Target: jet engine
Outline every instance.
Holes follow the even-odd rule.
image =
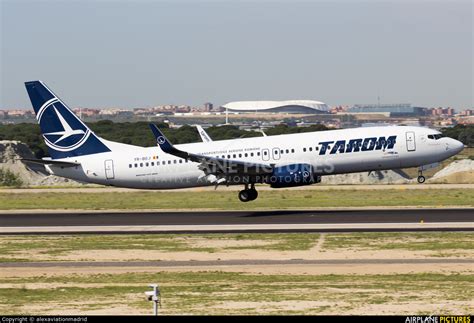
[[[266,183],[271,185],[272,188],[294,187],[298,186],[309,185],[315,183],[320,182],[320,177],[314,175],[313,171],[313,167],[309,164],[288,164],[290,165],[277,166],[273,169],[273,173],[266,178]]]

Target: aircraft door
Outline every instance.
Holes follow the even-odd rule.
[[[410,151],[415,151],[416,149],[415,137],[415,133],[413,132],[406,132],[406,140],[407,150]]]
[[[272,151],[273,159],[275,160],[279,160],[280,158],[280,149],[278,148],[273,148]]]
[[[271,158],[270,157],[269,149],[262,149],[262,160],[267,161]]]
[[[114,169],[113,160],[109,159],[111,160],[105,160],[105,171],[106,179],[114,179]]]

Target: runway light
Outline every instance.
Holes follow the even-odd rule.
[[[420,224],[423,224],[425,222],[422,220],[421,219]]]

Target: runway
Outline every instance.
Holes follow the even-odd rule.
[[[0,214],[0,234],[9,234],[72,233],[193,233],[218,232],[222,233],[231,232],[342,232],[365,231],[474,231],[474,209],[467,208],[445,209],[355,209],[333,210],[287,210],[265,211],[215,211],[181,212],[162,211],[158,212],[114,212],[44,213],[40,214],[22,213]]]

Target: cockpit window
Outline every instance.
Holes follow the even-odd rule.
[[[443,135],[441,134],[434,134],[432,135],[431,135],[426,136],[430,139],[438,140],[439,139],[443,137]]]

